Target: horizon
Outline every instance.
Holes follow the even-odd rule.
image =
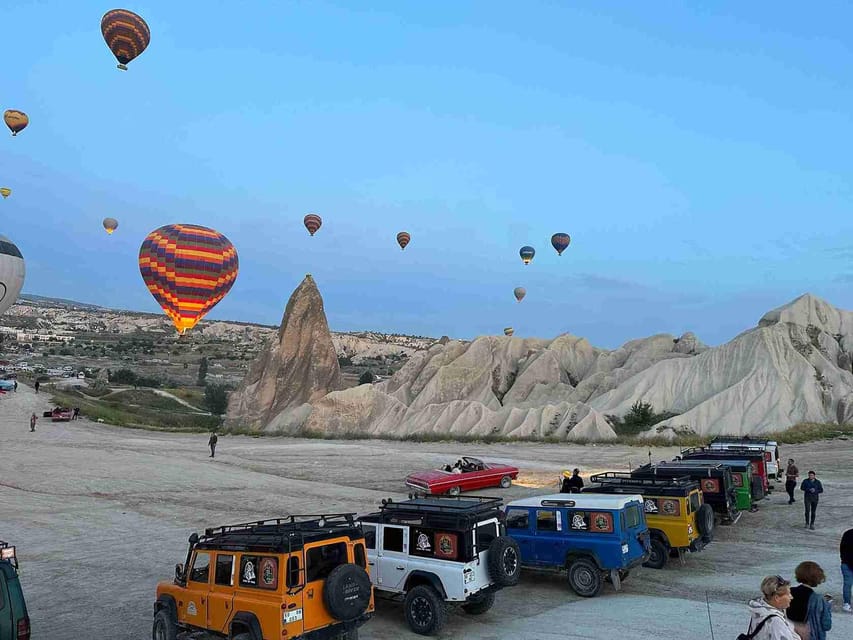
[[[853,89],[847,80],[853,52],[846,29],[853,6],[821,6],[804,13],[798,7],[724,2],[711,8],[528,4],[521,10],[511,4],[476,2],[446,9],[379,1],[364,9],[333,1],[277,6],[248,1],[238,13],[224,6],[151,0],[129,5],[151,28],[151,45],[121,73],[100,34],[100,18],[112,5],[91,1],[69,4],[54,0],[8,8],[7,59],[2,107],[27,111],[31,124],[17,136],[0,135],[0,184],[13,190],[0,204],[5,234],[20,248],[28,266],[24,288],[46,297],[91,299],[96,306],[160,314],[137,269],[138,248],[147,233],[163,224],[192,223],[216,228],[236,245],[241,265],[234,287],[206,318],[278,327],[288,295],[309,271],[322,289],[328,322],[339,332],[372,331],[468,340],[513,326],[517,337],[578,335],[607,350],[648,334],[693,332],[710,347],[729,341],[769,311],[809,291],[839,308],[853,308],[850,196]],[[548,241],[556,231],[571,234],[571,245],[559,258]],[[312,238],[301,223],[307,213],[322,215],[323,225]],[[517,250],[528,243],[537,249],[533,263],[523,266]],[[118,230],[107,237],[100,224],[107,215],[119,220]],[[412,240],[403,252],[394,239],[404,229]],[[528,289],[521,304],[512,297],[516,286]]]

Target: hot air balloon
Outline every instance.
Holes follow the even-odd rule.
[[[551,238],[551,243],[554,248],[557,252],[560,257],[562,252],[568,247],[571,241],[569,234],[563,233],[555,233]]]
[[[535,254],[535,249],[530,246],[524,246],[520,249],[519,253],[523,262],[525,265],[529,264],[532,260]]]
[[[511,327],[507,327],[503,329],[505,336],[512,336],[514,332],[514,329]]]
[[[311,213],[305,216],[303,222],[310,235],[313,236],[316,232],[322,225],[322,219],[319,215]]]
[[[0,314],[5,313],[16,301],[24,283],[25,273],[25,264],[22,254],[16,245],[5,236],[0,235]]]
[[[139,253],[139,269],[147,287],[181,335],[190,329],[226,295],[236,280],[238,269],[238,258],[236,250],[230,241],[223,235],[214,230],[202,226],[183,224],[174,224],[161,227],[151,232],[142,243]]]
[[[514,290],[514,295],[518,302],[519,302],[525,297],[526,293],[526,289],[522,287],[516,287]]]
[[[29,121],[28,117],[24,112],[16,110],[10,109],[5,111],[4,116],[4,120],[6,124],[11,131],[13,136],[14,136],[28,126]]]
[[[396,238],[398,243],[403,251],[409,243],[411,239],[410,233],[402,231],[397,234]]]
[[[104,14],[101,21],[101,30],[106,43],[118,61],[118,69],[127,70],[127,64],[141,54],[147,47],[150,41],[150,31],[148,26],[142,18],[133,12],[122,9],[113,9]]]
[[[103,220],[102,224],[107,233],[111,235],[115,231],[118,226],[118,222],[115,218],[108,217]]]
[[[11,194],[12,190],[6,187],[2,187],[1,189],[0,187],[0,194],[4,199],[8,197]]]

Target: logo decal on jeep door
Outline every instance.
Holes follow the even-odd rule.
[[[440,558],[455,559],[457,554],[457,544],[456,546],[457,537],[455,534],[445,533],[436,533],[436,545],[435,556]]]
[[[262,582],[261,587],[272,589],[277,589],[278,583],[278,563],[276,558],[266,557],[262,557],[259,563],[259,568]]]
[[[583,513],[575,513],[572,518],[571,528],[577,530],[587,530],[587,525],[585,521]]]
[[[657,513],[658,511],[655,499],[646,499],[644,503],[644,509],[646,513]]]
[[[247,561],[244,566],[243,579],[245,583],[250,584],[256,584],[256,576],[254,568],[254,564],[250,561]]]
[[[197,615],[198,612],[195,603],[192,601],[190,601],[187,608],[187,614],[193,616]]]
[[[416,546],[417,550],[421,551],[425,551],[429,552],[432,551],[432,546],[429,537],[424,533],[419,533],[417,539]]]

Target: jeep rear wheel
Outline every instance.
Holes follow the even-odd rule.
[[[709,543],[713,538],[715,523],[715,515],[711,506],[707,503],[702,505],[696,513],[696,525],[704,543]]]
[[[454,486],[449,489],[447,493],[451,496],[454,497],[459,495],[460,493],[460,487],[458,486]]]
[[[512,484],[512,480],[510,476],[505,476],[501,478],[500,485],[501,488],[505,489],[509,488]]]
[[[572,561],[568,568],[568,577],[569,585],[576,594],[585,597],[593,597],[599,594],[601,590],[603,582],[601,572],[592,560],[585,558],[579,558]]]
[[[491,609],[495,601],[495,592],[490,592],[480,597],[474,597],[461,607],[467,613],[473,615],[479,615],[484,613]]]
[[[405,599],[405,614],[408,625],[413,632],[422,635],[432,635],[438,633],[445,624],[447,617],[447,611],[446,604],[434,588],[428,585],[418,585],[409,591]]]
[[[663,569],[667,562],[668,556],[667,547],[663,541],[652,538],[650,545],[650,555],[647,561],[643,563],[644,567],[656,569]]]
[[[177,636],[177,626],[172,617],[166,609],[161,609],[155,614],[152,631],[152,640],[176,640]]]
[[[340,565],[331,571],[323,586],[323,599],[327,609],[334,618],[341,621],[347,621],[354,620],[365,612],[369,605],[372,587],[369,576],[363,568],[355,564],[349,563]]]
[[[499,536],[494,539],[489,547],[488,558],[488,569],[491,580],[500,587],[514,586],[520,581],[521,569],[520,550],[517,542],[509,536]]]

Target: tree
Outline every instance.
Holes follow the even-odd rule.
[[[366,370],[359,378],[359,384],[370,384],[374,382],[375,378],[374,374],[370,370]]]
[[[216,415],[220,416],[226,412],[228,401],[227,391],[224,385],[215,384],[207,384],[205,388],[204,403],[210,412]]]
[[[206,356],[203,356],[199,364],[198,375],[198,385],[202,386],[205,384],[206,376],[208,372],[208,361]]]

